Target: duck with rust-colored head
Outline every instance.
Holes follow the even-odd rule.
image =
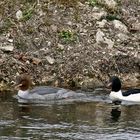
[[[120,101],[124,101],[133,102],[140,103],[140,89],[131,89],[124,92],[121,91],[121,83],[120,79],[116,76],[112,76],[114,77],[111,77],[110,81],[109,86],[111,86],[111,89],[110,98],[113,102]]]
[[[29,89],[32,83],[31,80],[30,76],[26,75],[27,74],[23,74],[21,75],[16,77],[16,84],[15,88],[18,89],[18,98],[24,99],[27,100],[51,100],[68,99],[73,99],[82,97],[86,97],[86,95],[82,93],[77,93],[73,91],[67,89],[56,87],[43,86],[35,87],[35,88],[31,90]]]

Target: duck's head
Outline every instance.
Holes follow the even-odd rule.
[[[29,76],[25,74],[23,74],[21,75],[16,77],[16,82],[15,89],[18,89],[23,91],[28,90],[31,84],[31,80]]]
[[[111,77],[109,82],[108,87],[111,87],[112,89],[112,91],[117,92],[120,90],[121,90],[121,83],[120,79],[116,76],[112,76],[114,77]]]

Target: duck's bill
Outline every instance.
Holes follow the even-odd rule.
[[[15,86],[16,91],[18,89],[22,86],[22,84],[18,84],[16,85]]]
[[[113,85],[112,84],[111,82],[107,84],[107,88],[109,88]]]

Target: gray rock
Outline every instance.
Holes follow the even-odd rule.
[[[98,3],[101,4],[105,5],[108,9],[115,10],[117,7],[117,2],[113,0],[98,0]]]
[[[13,39],[8,39],[8,42],[13,43]]]
[[[114,20],[113,23],[115,28],[122,32],[127,33],[128,31],[127,26],[123,24],[123,23],[118,20]]]
[[[112,0],[104,0],[105,4],[107,5],[109,9],[116,9],[117,5],[116,1]]]
[[[104,42],[104,37],[105,35],[99,28],[96,34],[96,41],[97,43]]]
[[[18,10],[16,13],[16,17],[19,21],[20,20],[23,18],[23,14],[21,10]]]
[[[55,59],[49,56],[46,57],[46,58],[49,64],[52,64],[50,65],[54,64],[55,60]]]
[[[114,46],[114,42],[110,39],[105,38],[105,42],[108,46],[109,50],[110,49]]]
[[[129,39],[129,38],[126,34],[120,33],[116,36],[122,41],[125,41]]]
[[[58,42],[58,47],[60,50],[64,50],[64,45],[63,45],[59,43]]]
[[[104,11],[100,11],[102,12],[98,12],[92,13],[92,18],[96,20],[99,20],[103,17],[107,15],[108,14]]]
[[[132,24],[132,29],[138,31],[140,31],[140,23],[138,22]]]
[[[6,52],[10,52],[14,50],[14,46],[12,45],[8,45],[4,46],[1,46],[0,49]]]
[[[58,28],[56,25],[52,25],[50,26],[53,32],[57,32]]]
[[[99,21],[95,24],[97,24],[99,28],[104,28],[104,27],[107,22],[105,19],[101,21]]]

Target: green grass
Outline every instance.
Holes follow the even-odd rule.
[[[94,7],[95,6],[99,5],[98,4],[98,0],[88,0],[89,5]]]
[[[77,36],[76,35],[75,33],[69,30],[63,30],[59,32],[59,37],[65,42],[71,42],[75,41]]]
[[[25,21],[26,21],[32,18],[33,14],[35,13],[36,3],[35,3],[31,6],[32,5],[28,5],[24,8],[27,8],[23,10],[23,18],[20,20]]]
[[[29,18],[30,20],[33,14],[34,10],[35,9],[29,9],[24,11],[23,12],[23,16],[22,20],[25,21],[29,20]]]

